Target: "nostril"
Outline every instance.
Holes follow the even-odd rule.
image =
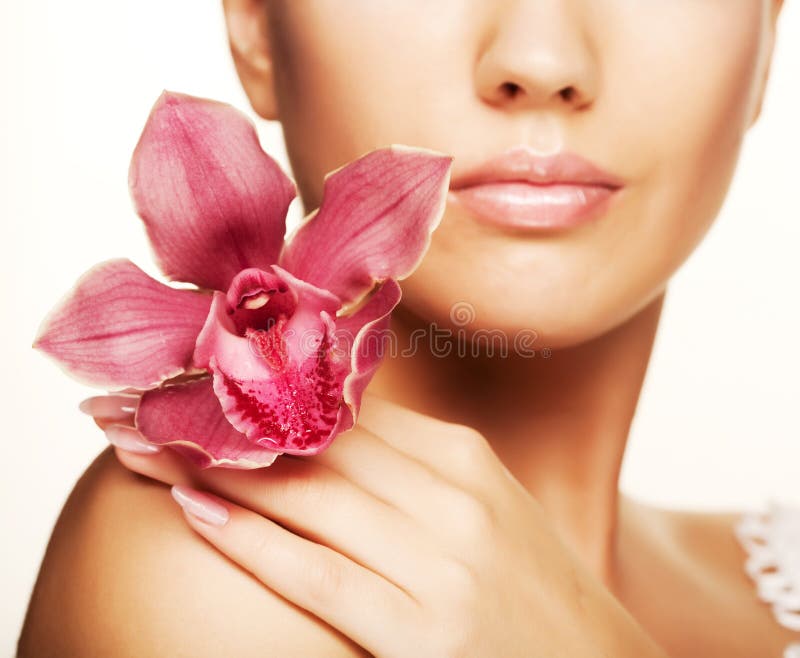
[[[500,89],[505,96],[511,99],[516,98],[523,90],[521,86],[513,82],[506,82],[501,85]],[[577,89],[573,86],[568,86],[558,90],[558,96],[564,101],[568,103],[575,102],[579,96]]]
[[[561,89],[559,93],[563,100],[567,102],[571,102],[576,99],[577,95],[576,89],[572,86],[569,86]]]
[[[515,83],[511,82],[506,82],[501,85],[502,92],[510,98],[514,99],[521,90],[520,86]]]

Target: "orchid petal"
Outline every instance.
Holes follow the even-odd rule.
[[[209,312],[211,296],[195,290],[175,289],[153,279],[127,259],[113,259],[96,265],[81,276],[73,288],[51,312],[43,322],[33,346],[50,355],[71,375],[89,385],[116,391],[130,387],[147,389],[182,373],[189,367],[197,336]]]
[[[348,350],[351,361],[351,370],[345,379],[343,387],[343,407],[335,430],[336,434],[351,428],[357,419],[363,393],[381,362],[385,354],[392,310],[396,307],[401,298],[401,290],[399,284],[391,278],[383,282],[357,311],[351,315],[337,319],[336,328],[336,337],[340,341],[338,349]]]
[[[184,383],[168,385],[144,393],[135,416],[136,427],[149,442],[167,446],[187,457],[200,468],[216,466],[241,469],[249,469],[270,466],[280,453],[254,444],[229,424],[222,411],[219,401],[212,388],[211,378],[207,377]]]
[[[129,171],[129,185],[135,206],[144,223],[161,269],[170,279],[190,282],[205,288],[225,290],[238,271],[250,267],[266,267],[276,261],[283,241],[287,209],[296,194],[295,186],[273,159],[262,150],[253,124],[245,115],[228,104],[178,93],[165,91],[155,103],[134,152]]]
[[[439,223],[445,207],[452,157],[424,149],[393,145],[387,148],[375,150],[326,175],[321,206],[304,221],[285,245],[278,263],[297,277],[335,294],[345,302],[356,300],[372,288],[375,282],[388,278],[401,279],[409,275],[418,265],[430,242],[430,234]]]

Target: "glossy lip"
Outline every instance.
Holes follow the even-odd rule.
[[[478,219],[485,223],[496,226],[537,231],[566,229],[581,225],[600,217],[624,184],[621,178],[603,170],[579,155],[566,152],[544,157],[538,156],[526,146],[512,148],[472,169],[453,177],[449,199],[465,208]]]

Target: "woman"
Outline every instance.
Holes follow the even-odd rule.
[[[781,0],[681,0],[657,3],[442,0],[427,2],[225,0],[225,15],[238,74],[257,114],[282,123],[293,171],[306,210],[319,206],[324,174],[372,148],[398,142],[455,155],[449,205],[422,264],[403,285],[404,299],[392,322],[400,346],[435,327],[478,344],[476,336],[499,335],[512,350],[444,351],[429,346],[387,358],[368,390],[357,427],[313,459],[281,457],[268,470],[200,472],[169,451],[149,445],[130,428],[132,398],[94,398],[85,405],[115,446],[98,456],[75,488],[54,530],[19,641],[22,656],[616,656],[779,656],[796,637],[756,595],[742,567],[746,555],[733,533],[740,516],[691,514],[652,508],[621,496],[617,485],[621,462],[669,279],[707,232],[728,189],[743,137],[760,114]],[[166,482],[184,510],[179,517]],[[513,338],[527,335],[523,351]]]

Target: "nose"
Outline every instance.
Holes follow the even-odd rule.
[[[534,107],[550,107],[575,110],[587,108],[596,98],[599,85],[598,63],[580,16],[580,3],[569,0],[517,0],[513,2],[497,2],[494,20],[489,22],[490,32],[478,60],[474,76],[476,91],[483,100],[491,105],[511,110]]]

